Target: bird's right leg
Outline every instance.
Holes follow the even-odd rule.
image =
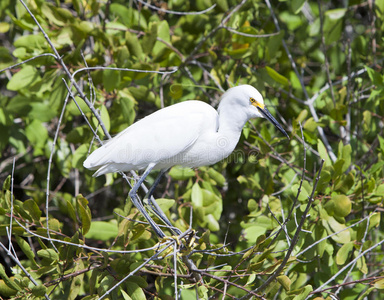
[[[165,224],[169,227],[174,234],[179,235],[181,234],[181,232],[178,228],[173,226],[156,201],[153,196],[153,193],[155,189],[159,183],[164,174],[166,173],[167,169],[162,169],[147,193],[144,198],[144,203],[148,202],[148,204],[152,212]]]
[[[132,188],[129,194],[132,201],[136,208],[140,211],[150,224],[158,237],[162,238],[166,237],[166,236],[157,224],[153,220],[148,214],[144,208],[137,194],[139,188],[155,165],[151,163],[147,168],[144,173],[141,177]],[[182,259],[190,271],[192,271],[192,275],[197,282],[201,282],[202,278],[198,271],[198,269],[192,260],[187,256],[182,255]],[[156,181],[158,182],[154,187],[152,186],[147,194],[152,198],[151,194],[161,178],[160,173]],[[158,207],[159,211],[161,211],[160,206],[159,208],[157,204],[153,205]],[[171,228],[175,228],[172,225]],[[170,223],[168,219],[166,220]],[[180,231],[179,229],[176,230]],[[155,199],[154,202],[155,204]]]
[[[158,237],[163,238],[166,236],[160,228],[149,215],[148,213],[143,206],[137,194],[137,192],[139,188],[144,181],[155,165],[156,164],[150,164],[145,171],[138,181],[134,185],[129,193],[129,195],[134,205],[142,214],[149,223],[155,232]]]

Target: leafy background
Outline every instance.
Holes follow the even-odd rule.
[[[383,299],[383,242],[384,148],[383,127],[384,113],[382,64],[384,1],[264,1],[250,0],[144,1],[50,1],[32,0],[25,2],[28,12],[21,1],[2,0],[0,4],[0,102],[0,176],[3,186],[0,202],[1,264],[0,296],[14,299],[197,299],[263,298],[268,299]],[[190,99],[198,99],[216,106],[223,91],[237,84],[252,84],[264,95],[267,106],[290,134],[289,141],[264,120],[251,120],[245,127],[237,148],[229,158],[215,165],[192,170],[174,167],[156,190],[158,202],[177,227],[184,231],[196,230],[198,236],[177,242],[175,237],[160,241],[147,224],[134,221],[143,219],[127,198],[130,185],[117,173],[95,178],[81,166],[84,158],[99,145],[90,127],[104,140],[159,108]],[[202,280],[196,283],[181,258],[188,256],[200,270]],[[156,177],[155,172],[147,181],[148,187]]]

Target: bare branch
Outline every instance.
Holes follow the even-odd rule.
[[[195,12],[184,12],[169,10],[157,7],[158,6],[155,6],[143,1],[144,0],[135,0],[142,4],[151,8],[152,9],[163,12],[168,14],[181,15],[197,15],[206,13],[216,7],[216,4],[214,4],[210,7],[207,9],[201,11]]]

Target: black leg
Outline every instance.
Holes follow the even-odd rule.
[[[148,199],[148,204],[150,207],[153,213],[165,224],[170,227],[170,228],[174,234],[179,235],[181,234],[181,231],[177,228],[173,226],[167,217],[161,209],[152,195],[155,189],[159,183],[164,174],[166,173],[167,169],[162,169],[159,174],[155,180],[155,181],[145,196],[144,201],[145,204]]]
[[[140,178],[132,188],[130,192],[129,191],[129,195],[133,203],[138,210],[142,213],[145,218],[149,223],[157,235],[157,236],[161,238],[165,237],[165,235],[158,225],[157,225],[149,215],[143,206],[137,194],[137,192],[139,188],[152,169],[153,169],[154,165],[149,165],[142,176]]]

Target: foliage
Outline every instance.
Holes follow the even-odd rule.
[[[142,1],[27,1],[28,12],[21,1],[3,0],[0,4],[0,69],[0,148],[1,154],[0,175],[3,186],[0,201],[1,236],[0,297],[16,299],[94,299],[197,298],[242,298],[287,299],[330,298],[329,293],[342,299],[379,299],[384,286],[382,249],[384,241],[382,214],[384,195],[384,76],[381,72],[383,39],[384,1],[274,1],[242,0],[153,1],[148,5]],[[155,192],[159,204],[176,226],[189,235],[180,240],[164,229],[171,238],[159,240],[144,221],[127,197],[130,186],[118,173],[96,178],[81,164],[98,143],[92,131],[103,141],[139,119],[162,107],[190,99],[198,99],[216,106],[223,91],[231,86],[246,83],[259,88],[272,112],[292,136],[289,142],[263,120],[253,120],[245,127],[237,148],[229,158],[213,166],[200,167],[197,171],[174,167]],[[185,257],[190,257],[200,271],[201,283],[192,278]],[[151,174],[149,186],[157,175]]]

